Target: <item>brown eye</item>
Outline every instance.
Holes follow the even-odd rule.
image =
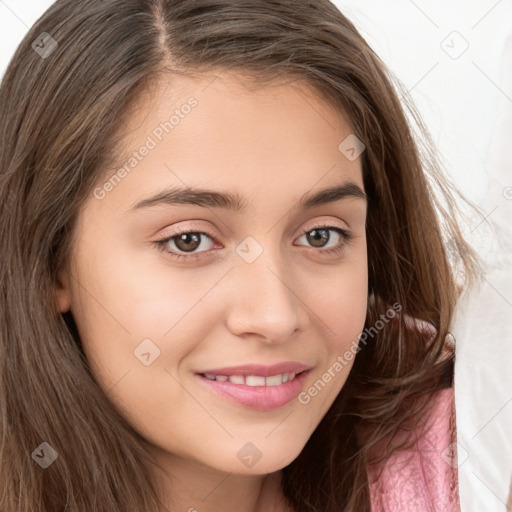
[[[169,254],[170,256],[178,259],[181,258],[193,257],[198,258],[209,252],[208,249],[212,247],[203,247],[204,245],[203,240],[205,239],[213,245],[213,238],[206,233],[198,231],[187,231],[177,233],[162,240],[156,241],[155,243],[159,249]],[[197,250],[201,247],[202,250]]]
[[[198,248],[201,241],[201,237],[199,233],[189,232],[190,233],[185,233],[173,237],[175,245],[179,250],[187,252],[192,252]]]
[[[306,236],[309,242],[315,247],[322,247],[329,241],[330,237],[328,229],[315,229],[308,232]]]
[[[342,228],[335,226],[317,226],[312,229],[303,231],[302,237],[305,237],[307,244],[314,248],[322,249],[316,252],[327,254],[337,253],[343,250],[347,244],[353,237],[352,233]],[[331,237],[330,232],[335,232],[338,236],[338,242],[334,236],[334,243],[331,247],[325,248],[331,241]]]

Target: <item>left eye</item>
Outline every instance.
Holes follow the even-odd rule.
[[[210,247],[202,251],[197,251],[202,245],[202,236],[213,245],[213,238],[207,233],[189,230],[178,233],[164,239],[155,242],[158,248],[176,259],[182,258],[201,257],[207,252]],[[304,231],[299,239],[305,237],[311,243],[320,245],[314,245],[313,248],[320,248],[318,252],[330,254],[340,252],[351,239],[353,235],[345,229],[334,226],[319,226]],[[333,247],[325,248],[324,242],[331,242],[331,237],[330,232],[335,232],[338,236],[338,241]]]
[[[331,237],[328,232],[333,231],[339,236],[338,242],[332,247],[326,249],[322,244],[322,252],[327,253],[338,251],[344,248],[345,244],[353,237],[350,232],[341,228],[333,226],[320,226],[303,232],[302,236],[311,239],[315,245],[318,242],[322,243],[324,240],[330,241]]]

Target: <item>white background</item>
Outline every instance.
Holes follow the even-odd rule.
[[[339,1],[334,3],[351,19],[372,47],[410,92],[441,154],[446,171],[460,190],[481,208],[486,219],[474,218],[469,221],[465,230],[487,263],[480,285],[460,301],[454,332],[457,342],[457,357],[455,377],[460,491],[462,512],[505,512],[512,470],[512,278],[510,225],[512,220],[512,74],[512,0],[401,0],[381,1],[377,0]],[[0,0],[0,77],[25,32],[53,2],[45,0]]]

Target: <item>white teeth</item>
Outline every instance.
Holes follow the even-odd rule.
[[[282,384],[284,375],[275,375],[277,376],[273,376],[267,377],[265,379],[265,385],[268,386],[274,386]]]
[[[205,377],[210,380],[216,380],[222,382],[228,381],[232,383],[245,385],[254,387],[255,386],[276,386],[294,379],[296,375],[295,373],[286,373],[267,377],[259,376],[245,376],[235,375],[231,376],[208,374],[204,374]]]
[[[245,380],[245,384],[248,386],[264,386],[265,384],[265,377],[255,376],[246,376]]]

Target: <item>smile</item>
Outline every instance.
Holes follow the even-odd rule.
[[[281,407],[293,401],[303,390],[305,381],[311,370],[305,370],[299,373],[286,373],[266,376],[252,375],[232,375],[228,376],[220,374],[196,374],[202,385],[206,386],[214,395],[243,406],[259,410],[269,410]]]
[[[215,380],[221,382],[230,382],[236,384],[250,386],[276,386],[291,381],[296,377],[296,373],[284,373],[266,377],[251,375],[250,376],[234,375],[229,376],[225,375],[203,374],[204,377],[211,380]]]

